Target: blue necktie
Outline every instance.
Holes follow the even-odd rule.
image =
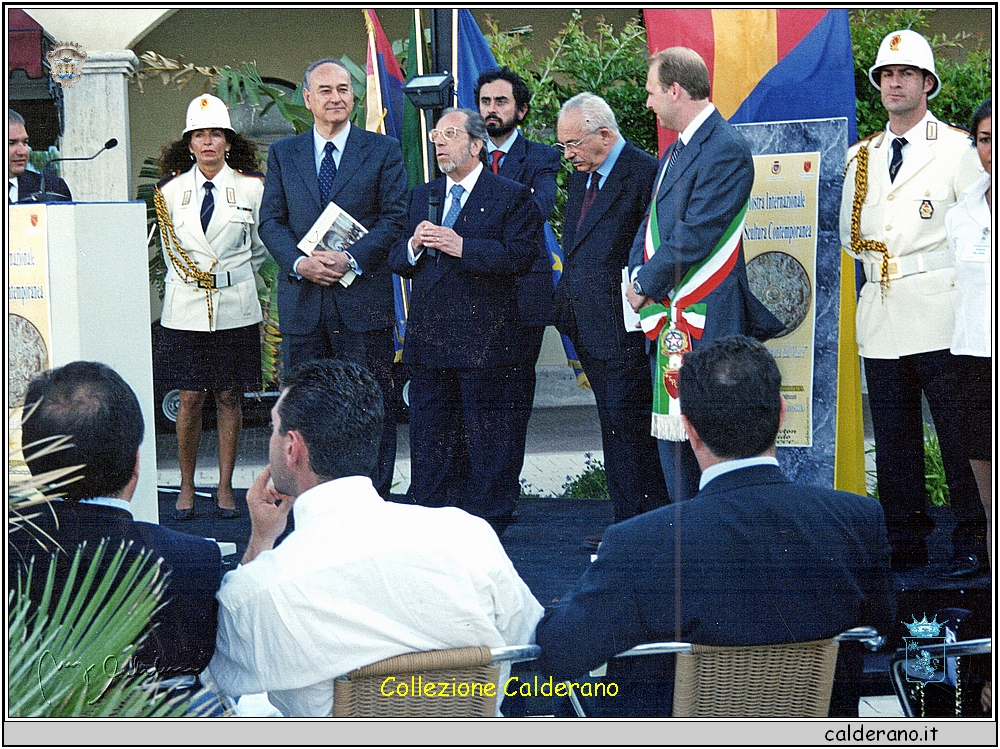
[[[683,142],[678,138],[671,153],[669,160],[668,160],[664,177],[669,174],[674,165],[677,160],[679,153],[683,150],[684,146]]]
[[[214,199],[212,193],[214,186],[210,180],[204,184],[205,194],[201,207],[200,215],[203,232],[207,232],[207,228],[210,222],[214,208]]]
[[[459,184],[455,184],[450,191],[452,201],[447,213],[444,218],[442,225],[450,228],[453,227],[462,208],[461,202],[461,198],[465,191],[463,187]]]
[[[333,154],[336,149],[332,141],[328,141],[325,146],[324,150],[325,154],[320,166],[318,177],[320,190],[321,203],[324,205],[329,202],[332,186],[336,175],[337,169]]]

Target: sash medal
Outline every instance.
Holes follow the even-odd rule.
[[[678,442],[684,441],[686,436],[680,416],[680,404],[678,395],[679,371],[685,354],[691,351],[691,337],[701,340],[704,329],[707,306],[702,300],[717,287],[733,268],[741,250],[744,219],[748,206],[744,205],[708,257],[699,264],[691,267],[678,286],[671,291],[663,302],[648,305],[639,310],[641,328],[645,334],[656,346],[656,375],[654,379],[651,433],[655,438]],[[648,262],[661,243],[654,197],[645,237],[644,261]]]

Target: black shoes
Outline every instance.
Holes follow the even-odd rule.
[[[194,516],[194,512],[193,508],[189,508],[179,509],[175,508],[173,512],[173,520],[180,522],[191,520]]]
[[[220,519],[229,520],[238,518],[240,515],[238,508],[223,508],[217,505],[216,504],[215,511],[216,516]]]

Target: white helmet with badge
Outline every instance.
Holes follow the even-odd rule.
[[[911,30],[898,30],[887,35],[880,45],[875,63],[869,70],[869,79],[876,89],[880,89],[878,70],[882,67],[890,65],[903,65],[916,67],[931,75],[934,80],[934,85],[927,98],[932,99],[940,89],[940,81],[935,71],[934,55],[928,42],[921,34]]]
[[[186,121],[186,126],[182,134],[186,134],[192,131],[204,129],[218,129],[233,130],[228,109],[222,100],[210,94],[202,94],[190,102],[187,112]]]

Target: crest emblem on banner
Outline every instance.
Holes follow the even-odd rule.
[[[947,622],[938,623],[935,616],[933,621],[928,622],[925,614],[919,623],[912,615],[913,622],[909,623],[902,622],[909,629],[910,637],[904,637],[906,656],[905,670],[907,682],[943,682],[947,676],[943,665],[944,657],[939,658],[931,656],[926,647],[932,645],[941,645],[944,650],[946,639],[941,634],[942,625]]]
[[[776,175],[780,173],[781,169],[780,161],[775,160],[772,164],[771,170],[772,174]]]
[[[47,53],[46,57],[50,65],[50,72],[52,79],[64,88],[69,88],[76,84],[82,76],[82,68],[88,54],[77,44],[71,42],[58,44]]]
[[[811,171],[812,167],[812,162],[810,161],[805,161],[803,165],[803,169],[805,173],[809,173]]]

